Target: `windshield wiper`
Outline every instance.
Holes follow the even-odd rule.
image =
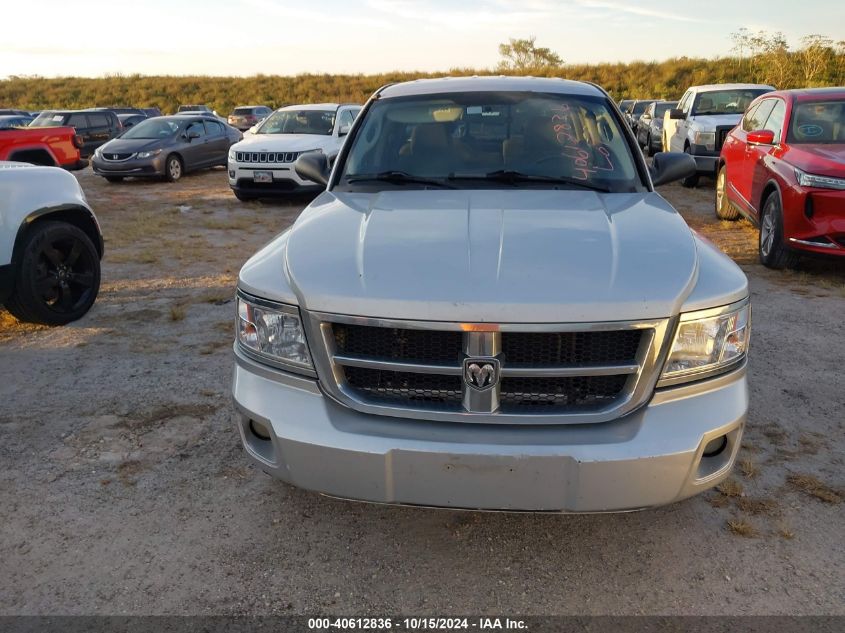
[[[591,184],[574,178],[537,175],[533,175],[513,170],[498,170],[482,175],[459,175],[453,174],[449,176],[449,180],[487,180],[514,184],[522,182],[535,182],[566,185],[588,190],[596,191],[604,193],[612,193],[609,189]]]
[[[421,184],[444,188],[452,189],[456,188],[440,180],[414,176],[406,172],[395,170],[390,171],[385,171],[374,174],[354,174],[347,176],[346,182],[351,184],[359,182],[370,181],[380,181],[389,182],[395,184]]]

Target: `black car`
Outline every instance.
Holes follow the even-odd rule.
[[[29,125],[33,127],[54,127],[69,126],[75,128],[76,132],[82,139],[82,146],[80,150],[82,158],[89,158],[97,148],[117,136],[123,130],[117,115],[109,110],[89,109],[91,110],[45,110]]]
[[[656,100],[652,99],[648,100],[635,100],[632,105],[629,106],[626,114],[626,118],[632,130],[636,133],[638,124],[640,117],[653,102],[654,104]]]
[[[658,101],[650,105],[641,116],[638,123],[636,134],[639,145],[645,149],[648,156],[652,156],[656,152],[661,151],[662,143],[662,133],[664,116],[667,111],[677,107],[677,101]]]
[[[243,138],[242,134],[212,115],[197,114],[165,116],[146,119],[128,130],[120,137],[107,143],[97,150],[92,160],[93,172],[112,182],[118,182],[127,177],[161,177],[172,182],[180,179],[185,172],[227,164],[229,147]]]

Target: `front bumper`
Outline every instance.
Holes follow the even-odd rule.
[[[724,375],[697,383],[658,390],[648,405],[618,420],[609,423],[551,426],[516,426],[444,423],[363,414],[338,404],[322,394],[316,381],[267,368],[237,353],[232,387],[241,437],[248,456],[264,471],[288,483],[332,496],[373,502],[485,510],[588,512],[627,511],[663,505],[687,498],[719,483],[729,474],[737,454],[749,404],[745,365]],[[711,457],[703,456],[705,444],[724,435],[728,440],[723,452]],[[269,440],[262,440],[251,430],[251,419],[271,430]]]
[[[800,187],[796,184],[783,190],[784,218],[784,233],[789,247],[796,250],[830,256],[845,257],[845,190],[838,190]]]
[[[227,167],[230,188],[234,191],[258,197],[267,197],[282,196],[293,193],[318,192],[326,188],[299,177],[295,172],[293,163],[265,165],[258,163],[243,164],[235,163],[230,160]],[[271,172],[273,181],[269,183],[255,183],[254,178],[255,172]]]
[[[690,148],[690,152],[696,163],[697,169],[697,173],[711,176],[715,176],[716,170],[718,164],[720,151],[707,149],[705,146],[692,144]]]
[[[165,172],[165,162],[166,156],[163,151],[162,153],[152,158],[142,159],[133,158],[123,161],[108,161],[96,156],[94,156],[91,162],[94,173],[101,176],[138,177],[151,177],[163,175]]]

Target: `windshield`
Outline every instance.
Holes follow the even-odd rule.
[[[835,100],[837,101],[813,102],[798,102],[793,108],[792,118],[788,136],[788,142],[798,144],[821,143],[845,143],[845,100]]]
[[[663,118],[665,112],[669,110],[677,107],[677,102],[666,102],[664,103],[659,103],[655,105],[655,118]]]
[[[33,127],[59,127],[64,126],[65,115],[51,112],[43,112],[29,124]]]
[[[270,115],[258,129],[256,134],[299,134],[332,135],[336,114],[335,110],[309,110],[283,110],[277,111]]]
[[[706,115],[743,114],[749,105],[756,97],[772,91],[766,88],[758,88],[754,89],[742,89],[718,91],[697,94],[692,112],[693,115]]]
[[[515,186],[515,181],[548,187],[574,186],[614,191],[639,191],[642,187],[630,148],[611,110],[611,104],[606,98],[524,92],[472,92],[375,100],[367,113],[363,125],[356,134],[341,172],[340,187],[385,185],[368,181],[375,175],[395,181],[397,171],[405,186],[412,177],[463,188]]]
[[[642,114],[652,102],[646,101],[637,101],[631,111],[632,114]]]
[[[171,120],[160,118],[155,118],[142,121],[132,127],[123,134],[120,138],[127,139],[161,139],[168,138],[176,134],[180,127],[179,123]]]

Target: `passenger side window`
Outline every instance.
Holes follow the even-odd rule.
[[[222,124],[218,122],[206,120],[205,123],[206,129],[209,136],[219,136],[224,134],[224,129]]]
[[[199,137],[204,137],[206,134],[204,126],[202,121],[196,121],[189,124],[186,130],[186,134],[190,137],[190,135],[195,133],[199,135]]]
[[[761,130],[775,105],[775,100],[771,99],[765,99],[751,112],[744,124],[743,129],[747,131]]]
[[[105,128],[109,128],[109,120],[107,116],[103,114],[88,114],[88,121],[92,127]]]
[[[338,131],[345,126],[351,126],[354,121],[354,118],[351,110],[345,110],[340,114],[338,124]]]
[[[693,98],[693,93],[687,92],[679,103],[678,109],[685,113],[688,113],[691,107],[692,102]]]
[[[83,130],[88,128],[89,126],[88,122],[84,114],[72,114],[69,118],[66,125],[76,128],[78,130]]]
[[[785,116],[785,104],[781,99],[776,99],[774,107],[765,123],[763,129],[769,130],[774,133],[774,143],[777,144],[781,142],[783,128]]]

